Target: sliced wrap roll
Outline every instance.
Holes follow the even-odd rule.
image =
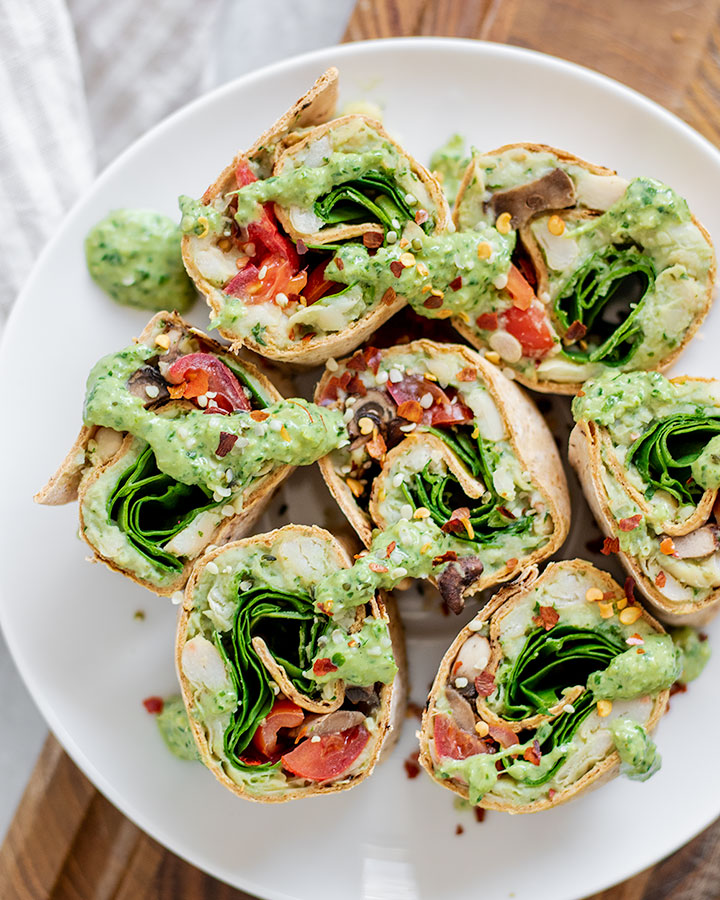
[[[586,384],[573,402],[573,414],[577,423],[570,437],[569,459],[578,473],[584,492],[606,539],[605,552],[617,552],[623,565],[663,620],[700,624],[716,613],[720,600],[720,541],[718,537],[718,488],[720,484],[720,381],[683,377],[669,380],[657,373],[637,373],[607,375]]]
[[[649,735],[666,709],[670,688],[682,671],[681,656],[664,630],[606,574],[581,559],[549,564],[541,576],[533,566],[515,583],[500,591],[458,635],[441,662],[422,721],[420,762],[434,780],[483,808],[528,814],[554,807],[621,772],[642,781],[659,769],[660,757]]]
[[[371,346],[326,370],[314,395],[318,405],[343,412],[351,443],[323,458],[319,464],[330,491],[364,543],[369,546],[373,525],[383,530],[401,520],[426,519],[446,534],[442,548],[430,537],[423,546],[428,557],[444,556],[446,566],[436,581],[450,609],[461,610],[464,597],[515,576],[526,565],[546,559],[561,546],[569,529],[570,509],[566,482],[555,442],[540,413],[522,391],[476,353],[464,346],[421,340],[380,350]]]
[[[88,378],[81,433],[60,468],[35,498],[38,503],[54,505],[79,500],[80,534],[90,546],[95,558],[159,594],[168,595],[183,588],[193,561],[211,544],[221,544],[246,534],[292,466],[309,464],[347,439],[341,417],[301,400],[284,400],[269,380],[251,364],[187,324],[178,314],[163,312],[155,315],[134,345],[98,361]]]
[[[607,370],[666,369],[683,349],[711,308],[715,273],[715,254],[708,234],[691,213],[685,200],[667,186],[646,176],[627,181],[610,170],[590,164],[561,150],[537,144],[512,144],[472,159],[461,184],[453,216],[460,233],[491,224],[516,241],[510,269],[495,283],[498,289],[452,322],[471,344],[498,354],[525,385],[546,392],[575,393],[582,382]]]
[[[181,197],[184,260],[188,271],[212,309],[214,327],[236,345],[245,344],[263,356],[309,366],[352,350],[406,302],[397,292],[378,290],[356,279],[343,284],[339,269],[330,265],[339,249],[347,253],[409,242],[450,226],[450,209],[436,181],[373,120],[355,113],[328,122],[335,103],[337,70],[329,70],[302,100],[247,152],[239,154],[198,202]]]
[[[346,628],[316,608],[315,593],[326,578],[351,566],[351,558],[331,534],[318,527],[289,525],[270,533],[247,538],[206,554],[198,563],[188,584],[177,633],[176,662],[187,712],[202,761],[225,787],[242,797],[263,802],[278,802],[348,789],[367,777],[396,737],[395,727],[403,715],[405,692],[403,642],[397,623],[388,617],[384,594],[371,592],[366,603],[356,607]]]

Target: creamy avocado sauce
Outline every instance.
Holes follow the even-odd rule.
[[[207,232],[222,233],[229,227],[230,220],[212,205],[206,205],[187,195],[180,195],[178,201],[181,213],[180,231],[185,234],[194,234],[203,237]]]
[[[335,669],[323,675],[316,675],[311,668],[305,673],[307,677],[321,684],[340,678],[350,684],[361,686],[371,686],[377,682],[390,683],[397,672],[391,641],[386,622],[369,616],[363,623],[361,628],[350,633],[338,627],[319,639],[319,658],[329,658]]]
[[[88,379],[83,419],[87,425],[103,425],[121,432],[128,431],[152,446],[159,469],[182,483],[203,485],[221,498],[237,491],[272,465],[307,465],[347,441],[346,430],[339,413],[318,407],[302,399],[277,402],[266,408],[267,419],[258,422],[245,412],[237,412],[230,415],[207,414],[194,406],[167,404],[167,414],[161,415],[145,408],[143,399],[127,390],[127,379],[150,358],[157,355],[157,349],[138,344],[102,358],[93,368]],[[221,457],[216,454],[222,431],[237,436],[237,441],[226,455]]]
[[[688,626],[671,629],[670,633],[673,641],[680,652],[682,664],[682,671],[678,680],[685,684],[694,680],[701,674],[710,658],[711,654],[711,648],[708,640],[702,638],[696,630]]]
[[[93,280],[118,303],[156,311],[167,309],[185,312],[194,302],[197,295],[183,265],[180,248],[181,234],[176,224],[169,218],[151,210],[133,209],[118,209],[96,224],[89,232],[85,241],[86,262]]]
[[[670,636],[657,634],[646,636],[641,647],[632,647],[614,658],[606,668],[589,676],[587,685],[597,699],[615,700],[620,699],[630,699],[646,694],[656,694],[663,690],[669,689],[678,678],[682,669],[681,657],[677,651]]]
[[[466,142],[463,136],[456,133],[449,138],[446,143],[434,151],[430,158],[430,168],[440,181],[450,207],[455,202],[462,177],[470,161],[470,157],[466,147]]]
[[[614,746],[620,756],[621,762],[620,772],[632,780],[645,781],[658,771],[661,766],[661,757],[654,742],[647,733],[644,727],[627,717],[620,717],[611,722],[609,727],[613,737]]]
[[[175,756],[181,759],[199,761],[200,757],[192,732],[184,703],[180,696],[174,696],[164,701],[163,708],[157,717],[157,725],[161,735],[168,749]]]

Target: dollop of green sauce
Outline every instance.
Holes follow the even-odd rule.
[[[318,683],[329,682],[341,678],[349,684],[360,686],[371,686],[377,682],[388,683],[392,682],[398,670],[395,661],[387,623],[376,618],[367,618],[360,629],[349,634],[341,629],[336,629],[327,636],[327,640],[320,639],[322,657],[328,658],[337,669],[322,675],[316,675],[310,670],[304,674]]]
[[[614,744],[621,760],[620,772],[632,780],[645,781],[658,771],[661,766],[661,757],[654,742],[647,733],[644,727],[628,717],[619,717],[610,723],[609,728],[612,734]]]
[[[702,639],[696,630],[688,626],[683,626],[678,628],[671,629],[670,633],[673,641],[681,654],[682,670],[679,679],[682,683],[686,684],[694,680],[701,674],[710,658],[711,650],[709,642]]]
[[[682,669],[681,656],[669,635],[648,635],[644,640],[642,647],[633,647],[615,657],[604,670],[596,672],[589,676],[587,686],[597,699],[618,700],[630,699],[647,694],[653,695],[671,687],[678,678]]]
[[[163,708],[157,717],[157,725],[162,738],[170,752],[178,758],[186,760],[199,761],[200,757],[192,732],[185,706],[179,694],[164,701]]]
[[[185,270],[181,254],[181,232],[171,219],[154,211],[139,209],[119,209],[113,211],[89,230],[85,242],[86,261],[91,277],[112,299],[121,304],[156,311],[167,309],[185,312],[191,307],[197,296],[194,287]]]
[[[435,150],[430,158],[430,169],[440,177],[443,190],[451,207],[455,202],[462,177],[470,162],[470,155],[466,147],[466,142],[463,136],[456,133],[451,136],[445,144]]]
[[[691,465],[692,476],[698,484],[706,490],[715,490],[720,487],[720,434],[710,440]]]

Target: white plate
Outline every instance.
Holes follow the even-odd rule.
[[[0,578],[2,623],[16,662],[52,730],[99,789],[152,836],[186,859],[232,884],[267,898],[421,900],[513,897],[517,900],[569,900],[601,889],[655,862],[705,827],[720,811],[720,767],[702,758],[720,744],[720,724],[713,684],[720,681],[720,655],[686,695],[677,697],[656,735],[665,761],[661,772],[645,785],[619,779],[565,807],[537,816],[512,817],[491,812],[483,824],[453,808],[452,795],[423,776],[407,780],[402,763],[415,747],[416,720],[406,720],[400,746],[366,783],[348,793],[276,807],[242,802],[223,789],[202,766],[175,760],[166,752],[140,700],[176,690],[173,666],[174,608],[100,566],[87,565],[85,545],[76,539],[77,509],[34,507],[30,499],[69,448],[79,425],[85,376],[96,357],[126,344],[142,327],[146,316],[114,305],[89,280],[83,260],[83,236],[111,207],[148,206],[176,216],[178,193],[200,194],[240,146],[246,146],[330,64],[340,65],[343,100],[370,97],[385,106],[387,126],[421,161],[454,130],[484,149],[519,140],[547,142],[630,175],[647,174],[666,180],[684,195],[716,239],[720,236],[720,208],[717,203],[720,156],[706,141],[652,102],[600,76],[548,57],[493,44],[424,39],[358,44],[325,50],[277,65],[232,83],[182,110],[143,138],[106,171],[69,216],[30,276],[6,332],[0,368],[5,413],[0,455],[3,508]],[[460,625],[404,595],[415,700],[421,702],[441,654]],[[314,472],[297,472],[290,483],[288,513],[278,514],[279,497],[262,528],[293,520],[337,526],[341,518]],[[720,318],[716,310],[681,360],[682,371],[716,376]],[[588,554],[583,543],[595,532],[580,501],[565,556]],[[197,304],[195,319],[207,323],[204,305]],[[147,613],[144,622],[133,618],[137,608]]]

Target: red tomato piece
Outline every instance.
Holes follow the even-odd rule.
[[[455,759],[464,759],[470,756],[488,752],[488,747],[478,736],[462,730],[458,727],[450,716],[444,715],[436,715],[433,722],[433,734],[437,756]]]
[[[276,254],[285,258],[290,264],[295,275],[299,268],[299,262],[297,252],[291,241],[280,233],[271,203],[263,204],[261,217],[247,226],[248,241],[256,244],[256,253],[254,257],[260,258],[263,254],[259,253],[260,248],[258,244],[264,248],[267,254]],[[244,158],[236,167],[236,179],[239,189],[258,180]]]
[[[252,739],[253,746],[265,757],[271,757],[278,747],[278,731],[283,728],[293,728],[301,725],[305,717],[304,712],[298,705],[284,697],[275,701],[274,705],[266,717],[257,728]]]
[[[537,300],[528,309],[523,310],[515,306],[509,308],[502,315],[501,320],[505,330],[516,338],[521,344],[524,356],[531,358],[542,358],[554,345],[554,341],[546,311]]]
[[[336,778],[344,774],[356,761],[369,741],[370,735],[364,725],[360,724],[344,731],[319,736],[320,741],[305,740],[290,752],[282,756],[282,764],[285,769],[298,776],[312,781],[321,782]]]
[[[249,263],[222,289],[226,294],[239,297],[251,304],[265,303],[274,300],[278,293],[286,294],[299,293],[305,287],[307,275],[303,272],[296,272],[288,259],[278,253],[266,257],[259,268],[253,263]]]
[[[515,306],[522,310],[527,310],[535,299],[535,292],[516,266],[511,265],[508,274],[508,280],[505,288],[512,298]]]
[[[419,403],[429,392],[433,401],[429,408],[422,407],[422,417],[420,421],[427,425],[444,425],[463,424],[473,420],[472,411],[457,397],[450,398],[438,384],[421,376],[411,375],[405,377],[401,382],[395,383],[388,381],[387,390],[398,405],[413,400]]]
[[[324,272],[331,259],[328,259],[311,270],[307,278],[307,283],[302,293],[307,301],[307,305],[311,305],[322,297],[332,292],[336,292],[343,289],[343,286],[333,281],[324,278]]]
[[[216,405],[229,411],[240,410],[251,411],[251,405],[243,389],[238,380],[228,367],[220,360],[212,354],[199,352],[186,355],[179,358],[170,366],[165,377],[169,384],[193,383],[198,380],[197,373],[202,372],[206,376],[207,382],[206,389],[216,393],[215,401]]]

